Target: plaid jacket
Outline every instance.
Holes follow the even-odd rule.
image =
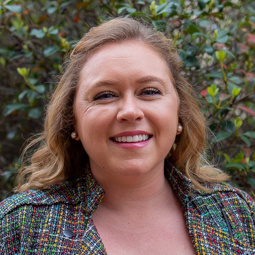
[[[44,190],[31,190],[8,198],[0,204],[0,254],[69,254],[106,255],[106,251],[93,222],[91,214],[95,211],[103,198],[104,192],[96,182],[92,175],[88,174],[87,176],[71,180]],[[211,185],[212,193],[201,192],[193,190],[190,180],[172,166],[166,166],[165,174],[182,205],[187,227],[194,246],[198,254],[222,255],[227,254],[241,254],[248,255],[255,254],[255,203],[247,194],[227,184]]]

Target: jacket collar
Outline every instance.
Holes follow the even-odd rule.
[[[229,184],[225,183],[207,183],[201,184],[205,187],[210,191],[205,191],[196,189],[189,178],[186,177],[181,171],[176,168],[167,160],[165,160],[165,175],[169,182],[174,192],[178,199],[181,203],[183,208],[186,208],[188,202],[197,196],[206,196],[206,195],[215,193],[220,192],[236,192],[237,190],[236,188]]]
[[[86,175],[81,177],[68,180],[61,183],[52,185],[48,188],[44,189],[38,189],[30,190],[20,193],[14,195],[6,199],[0,203],[0,218],[4,216],[7,213],[21,206],[26,205],[50,205],[59,203],[68,204],[75,204],[82,203],[88,213],[92,212],[96,209],[102,198],[104,193],[101,187],[97,184],[89,170]]]
[[[173,166],[170,161],[166,160],[165,161],[165,175],[169,182],[174,192],[178,199],[181,203],[182,207],[184,207],[185,208],[187,203],[189,199],[189,195],[191,191],[193,186],[190,179],[185,176],[182,172]]]
[[[96,210],[105,194],[103,190],[96,181],[90,170],[87,170],[85,175],[78,178],[71,179],[59,184],[55,184],[46,189],[42,189],[30,190],[13,196],[8,198],[1,203],[0,212],[4,214],[22,205],[28,204],[39,205],[49,205],[58,203],[75,204],[82,203],[87,213],[90,214]],[[171,164],[167,159],[165,162],[165,175],[178,199],[181,203],[183,208],[185,208],[188,202],[195,193],[198,195],[205,195],[209,193],[195,190],[189,178],[188,178]],[[235,191],[235,188],[227,184],[212,184],[206,186],[212,190],[210,193],[221,191]]]

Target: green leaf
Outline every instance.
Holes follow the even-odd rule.
[[[235,126],[233,122],[231,121],[224,121],[222,124],[223,129],[229,133],[234,133],[235,131]]]
[[[132,14],[132,13],[136,12],[136,9],[131,7],[126,7],[126,10],[127,12]]]
[[[28,92],[28,90],[25,90],[21,92],[18,96],[19,101],[21,101]]]
[[[200,32],[196,32],[192,34],[194,35],[192,36],[202,36],[207,39],[209,39],[209,36],[207,34]]]
[[[185,67],[192,67],[199,68],[199,64],[198,59],[194,56],[192,57],[186,57],[188,58],[184,59],[184,63]]]
[[[204,14],[204,11],[202,10],[198,10],[200,11],[193,11],[193,14],[197,16],[198,17],[202,14]],[[183,1],[185,0],[181,0]]]
[[[173,13],[176,13],[176,9],[178,5],[178,4],[171,2],[169,3],[163,3],[159,6],[157,8],[157,15],[163,14],[167,14],[168,16],[168,17],[173,15]]]
[[[44,57],[48,57],[52,55],[60,50],[59,46],[53,45],[55,46],[50,46],[45,49],[44,48],[43,54],[46,56]]]
[[[240,77],[236,76],[230,76],[232,77],[228,77],[228,81],[232,82],[231,83],[240,85],[242,83],[242,79]]]
[[[248,164],[250,168],[251,167],[255,167],[255,161],[251,161],[251,159]]]
[[[17,68],[17,72],[24,78],[25,78],[29,75],[30,69],[28,68]]]
[[[8,139],[10,140],[14,138],[17,132],[16,128],[15,130],[11,130],[9,133],[8,131],[7,138]]]
[[[213,71],[207,74],[205,74],[205,77],[212,78],[217,78],[222,79],[223,77],[221,72],[217,71]]]
[[[229,37],[227,36],[229,35],[227,35],[223,37],[218,39],[217,40],[218,43],[226,43],[227,42]]]
[[[190,34],[192,34],[200,32],[199,28],[197,27],[196,23],[190,20],[185,20],[184,25],[184,30],[185,30]]]
[[[211,86],[207,88],[209,94],[213,97],[214,97],[218,94],[219,90],[219,88],[216,88],[218,87],[214,84],[211,85]]]
[[[244,135],[251,138],[255,139],[255,132],[253,131],[249,131],[242,134]]]
[[[50,15],[54,13],[57,9],[57,7],[53,6],[52,6],[47,9],[47,13]]]
[[[183,61],[187,56],[186,51],[185,51],[182,49],[178,49],[178,53],[180,56]]]
[[[21,13],[22,11],[22,7],[19,5],[5,5],[4,7],[8,10],[14,13]]]
[[[213,104],[213,100],[210,94],[207,94],[205,100],[206,98],[206,100],[209,104]]]
[[[38,93],[33,90],[28,90],[27,95],[27,97],[30,102],[34,101],[34,99],[36,99],[38,95]]]
[[[236,57],[231,51],[224,49],[222,50],[225,52],[230,56],[235,59],[236,59]]]
[[[28,107],[28,105],[24,104],[9,104],[11,105],[7,105],[3,112],[4,117],[5,117],[12,113],[13,111],[18,110],[22,110]]]
[[[32,118],[37,119],[40,117],[41,117],[42,110],[39,108],[36,108],[32,109],[29,111],[28,116]]]
[[[117,11],[117,14],[120,15],[126,8],[126,6],[124,6],[120,7]]]
[[[45,93],[46,89],[44,85],[38,85],[33,87],[36,89],[37,93],[38,92],[42,94]]]
[[[198,4],[201,9],[204,9],[206,7],[207,3],[211,2],[209,1],[211,0],[198,0]]]
[[[33,36],[37,37],[38,38],[43,38],[45,35],[44,31],[41,29],[35,29],[35,28],[31,30],[30,35]]]
[[[159,15],[164,14],[168,16],[166,17],[172,17],[177,14],[176,8],[175,6],[171,7],[167,6],[167,7],[158,12],[157,11],[157,15]]]
[[[211,56],[214,52],[214,48],[207,45],[204,49],[206,53],[210,54]]]
[[[251,146],[251,143],[247,137],[243,135],[240,135],[240,139],[249,147]]]
[[[38,79],[34,78],[28,78],[29,84],[34,85],[38,82]]]
[[[248,178],[248,182],[254,189],[255,187],[255,178],[249,177]]]
[[[6,65],[6,60],[4,58],[0,58],[0,64],[4,69]]]
[[[191,34],[193,34],[199,32],[200,32],[200,31],[196,25],[192,24],[191,23],[188,27],[187,31]]]
[[[54,27],[50,27],[48,30],[48,33],[51,35],[57,35],[59,33],[59,29],[58,29]]]
[[[242,126],[242,121],[240,117],[238,117],[234,120],[234,124],[237,130],[238,129]]]
[[[212,143],[219,142],[226,139],[232,135],[231,133],[223,131],[219,131],[221,132],[218,132],[214,138],[212,139]]]
[[[235,168],[241,170],[245,170],[246,168],[246,166],[242,163],[231,163],[233,162],[226,164],[225,167],[228,168]]]
[[[224,51],[217,51],[215,52],[217,59],[221,62],[223,62],[225,58],[226,54],[226,52]]]
[[[187,47],[186,54],[189,58],[190,57],[195,56],[198,49],[196,45],[191,45],[191,44]]]
[[[236,88],[236,87],[232,90],[232,94],[234,98],[235,97],[240,93],[241,89],[240,88]]]
[[[227,36],[228,32],[229,31],[221,30],[219,32],[218,30],[216,41],[219,43],[226,43],[228,40],[228,34]]]
[[[157,21],[152,21],[152,25],[153,24],[155,28],[157,28],[158,31],[165,32],[167,27],[167,25],[165,21],[161,20],[155,20]]]
[[[204,28],[211,26],[211,22],[209,20],[205,20],[201,19],[199,22],[199,25]]]
[[[60,8],[64,9],[66,7],[72,3],[72,1],[66,1],[62,3],[61,2]]]
[[[155,1],[152,1],[149,7],[150,10],[153,17],[157,16],[156,15],[157,9],[157,4],[156,6]]]
[[[226,83],[228,84],[228,91],[231,95],[232,93],[232,92],[234,88],[241,89],[240,87],[236,85],[231,82]]]
[[[227,161],[228,162],[230,162],[230,158],[228,154],[224,153],[223,155]]]
[[[235,157],[235,162],[240,163],[242,163],[242,161],[244,158],[244,154],[245,153],[242,152],[238,153]]]
[[[146,13],[140,12],[132,12],[134,13],[130,13],[127,15],[125,16],[130,17],[135,16],[136,17],[140,16],[145,20],[150,20],[150,16],[145,14]],[[69,42],[70,44],[70,41]]]

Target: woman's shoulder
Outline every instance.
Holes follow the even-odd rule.
[[[70,254],[76,254],[80,248],[80,241],[86,231],[91,231],[89,227],[87,230],[87,224],[91,216],[91,212],[98,204],[103,194],[100,189],[95,186],[93,181],[90,181],[84,176],[53,185],[46,189],[41,189],[29,190],[25,192],[14,195],[4,200],[0,205],[0,254],[14,254],[18,253],[27,254],[44,254],[45,250],[50,254],[57,250],[61,253],[67,253],[66,247],[70,247]],[[87,243],[88,249],[91,243]],[[72,233],[75,237],[71,238]]]
[[[84,177],[76,178],[62,182],[63,183],[54,184],[44,189],[33,189],[13,195],[0,202],[0,220],[7,214],[14,210],[21,208],[21,207],[30,205],[37,206],[50,205],[58,203],[66,203],[73,204],[77,203],[83,199],[82,197],[86,195],[86,181]]]
[[[254,198],[253,198],[246,192],[240,189],[229,183],[220,183],[208,184],[207,186],[210,190],[210,192],[200,192],[200,193],[199,197],[208,204],[208,203],[212,203],[212,207],[217,204],[221,204],[223,207],[228,208],[233,208],[231,209],[236,210],[243,209],[240,211],[243,211],[245,207],[245,209],[248,210],[253,216],[255,220],[255,203]]]
[[[210,184],[209,187],[212,191],[211,193],[225,193],[231,196],[235,194],[236,195],[241,199],[246,200],[252,202],[254,202],[254,200],[248,193],[241,189],[237,187],[230,183],[224,182],[222,183]]]

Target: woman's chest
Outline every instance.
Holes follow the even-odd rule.
[[[101,213],[93,215],[93,221],[100,236],[100,238],[105,248],[108,255],[113,255],[117,254],[126,255],[138,255],[142,254],[151,255],[158,254],[156,255],[177,254],[194,255],[196,253],[187,229],[183,215],[180,213],[173,214],[170,213],[161,215],[159,211],[158,214],[151,217],[145,216],[147,214],[141,215],[137,215],[131,218],[125,217],[118,217],[116,214],[113,218],[103,212],[104,218],[103,218]]]

